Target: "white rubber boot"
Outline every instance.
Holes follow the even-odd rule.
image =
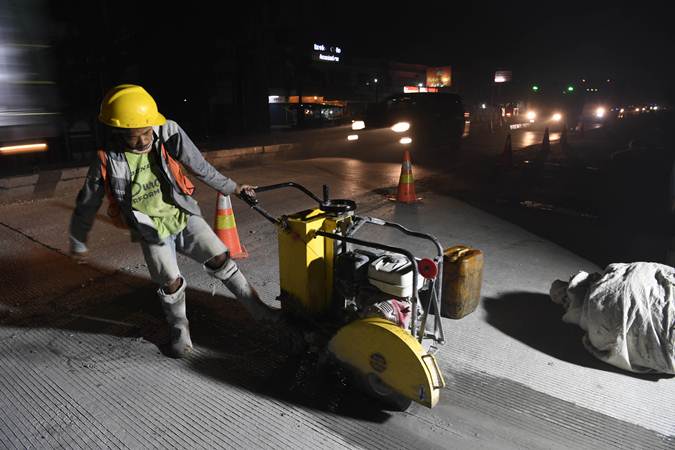
[[[234,261],[228,258],[221,268],[213,270],[205,266],[206,271],[215,278],[221,280],[253,318],[257,321],[262,321],[275,323],[279,321],[281,315],[280,311],[269,306],[262,301],[256,291],[249,283]]]
[[[165,294],[162,288],[158,289],[158,293],[168,324],[169,322],[171,339],[170,350],[171,356],[178,358],[182,358],[192,351],[193,347],[189,331],[189,324],[186,315],[185,295],[186,287],[185,279],[181,279],[182,283],[179,289],[174,294]]]

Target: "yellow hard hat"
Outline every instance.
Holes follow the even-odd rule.
[[[141,128],[161,125],[166,122],[165,117],[159,113],[156,103],[150,95],[143,87],[129,84],[122,84],[111,89],[105,96],[101,103],[98,120],[106,125],[117,128]]]

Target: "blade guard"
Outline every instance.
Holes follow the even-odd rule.
[[[384,384],[401,395],[430,408],[436,405],[439,399],[440,389],[446,385],[433,355],[427,353],[424,349],[409,333],[392,322],[379,318],[368,318],[354,321],[339,330],[328,344],[328,350],[340,361],[365,376],[371,373],[377,375]]]

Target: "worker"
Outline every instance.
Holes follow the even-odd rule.
[[[192,195],[194,187],[181,170],[186,167],[197,179],[224,195],[241,194],[255,197],[254,186],[238,184],[220,173],[204,159],[201,153],[177,123],[167,119],[160,113],[154,100],[142,86],[126,84],[112,88],[102,100],[98,120],[105,125],[104,145],[90,166],[84,184],[77,197],[75,209],[70,222],[70,252],[77,260],[86,261],[87,251],[86,240],[96,214],[106,193],[109,201],[108,214],[114,224],[130,229],[132,240],[140,243],[151,278],[159,287],[157,292],[171,331],[170,356],[183,358],[193,347],[190,336],[185,303],[187,284],[177,265],[176,252],[181,253],[202,264],[210,275],[222,281],[255,319],[273,323],[277,321],[279,311],[269,307],[262,301],[229,255],[227,248],[203,218],[197,202]]]

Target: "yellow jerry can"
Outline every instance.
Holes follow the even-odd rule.
[[[459,245],[444,250],[443,275],[442,304],[441,312],[444,317],[459,319],[469,314],[475,310],[480,300],[484,261],[482,251],[463,245]]]

